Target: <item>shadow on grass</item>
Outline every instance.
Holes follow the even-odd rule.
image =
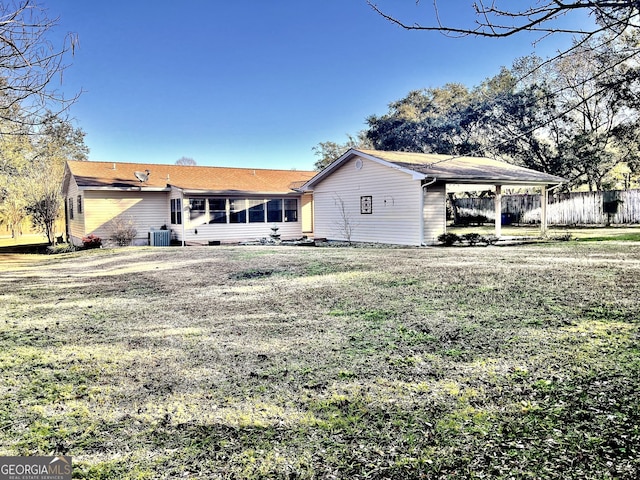
[[[0,254],[43,254],[47,253],[47,248],[50,244],[46,243],[29,244],[21,245],[12,245],[0,246]]]

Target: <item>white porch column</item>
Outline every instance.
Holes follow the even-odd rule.
[[[541,194],[540,198],[541,204],[541,236],[545,236],[547,232],[548,225],[547,220],[548,193],[546,186],[541,186]]]
[[[501,213],[502,209],[501,192],[501,185],[496,185],[495,188],[495,236],[499,239],[501,236]]]
[[[186,214],[189,213],[189,210],[185,204],[184,192],[182,190],[180,199],[181,201],[181,220],[182,222],[181,227],[182,243],[182,247],[186,247],[185,234],[185,230]]]

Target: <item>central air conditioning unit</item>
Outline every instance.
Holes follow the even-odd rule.
[[[150,246],[170,246],[170,230],[156,230],[152,229],[149,234],[149,242]]]

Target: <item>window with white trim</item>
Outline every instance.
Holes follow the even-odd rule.
[[[248,199],[249,223],[265,223],[265,204],[263,200]]]
[[[189,218],[192,223],[198,222],[203,223],[205,218],[206,212],[206,200],[203,198],[189,198]]]
[[[266,206],[267,210],[267,221],[270,223],[283,222],[283,199],[272,199],[267,202]]]
[[[298,203],[297,199],[284,199],[284,222],[298,222]]]
[[[182,224],[182,203],[180,198],[176,198],[170,200],[171,208],[171,224]]]
[[[227,224],[227,200],[224,198],[208,198],[209,216],[209,224],[213,224],[220,223]]]
[[[246,206],[246,199],[229,199],[229,223],[247,223]]]

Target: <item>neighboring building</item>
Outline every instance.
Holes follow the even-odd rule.
[[[316,172],[287,170],[211,167],[103,162],[67,162],[63,187],[66,204],[67,235],[70,241],[79,246],[83,237],[93,233],[106,240],[110,238],[114,223],[132,220],[138,233],[134,244],[147,244],[151,230],[166,229],[170,231],[172,241],[188,244],[230,243],[268,238],[275,224],[282,239],[292,239],[312,234],[312,194],[302,194],[298,188],[314,176]]]
[[[301,190],[313,193],[314,217],[314,233],[316,238],[409,245],[428,245],[437,243],[437,237],[446,231],[446,188],[448,184],[492,185],[496,190],[496,235],[500,237],[501,186],[541,186],[546,198],[547,187],[564,183],[566,179],[487,158],[363,150],[351,149],[306,183]],[[542,230],[546,229],[546,214],[542,214]]]

